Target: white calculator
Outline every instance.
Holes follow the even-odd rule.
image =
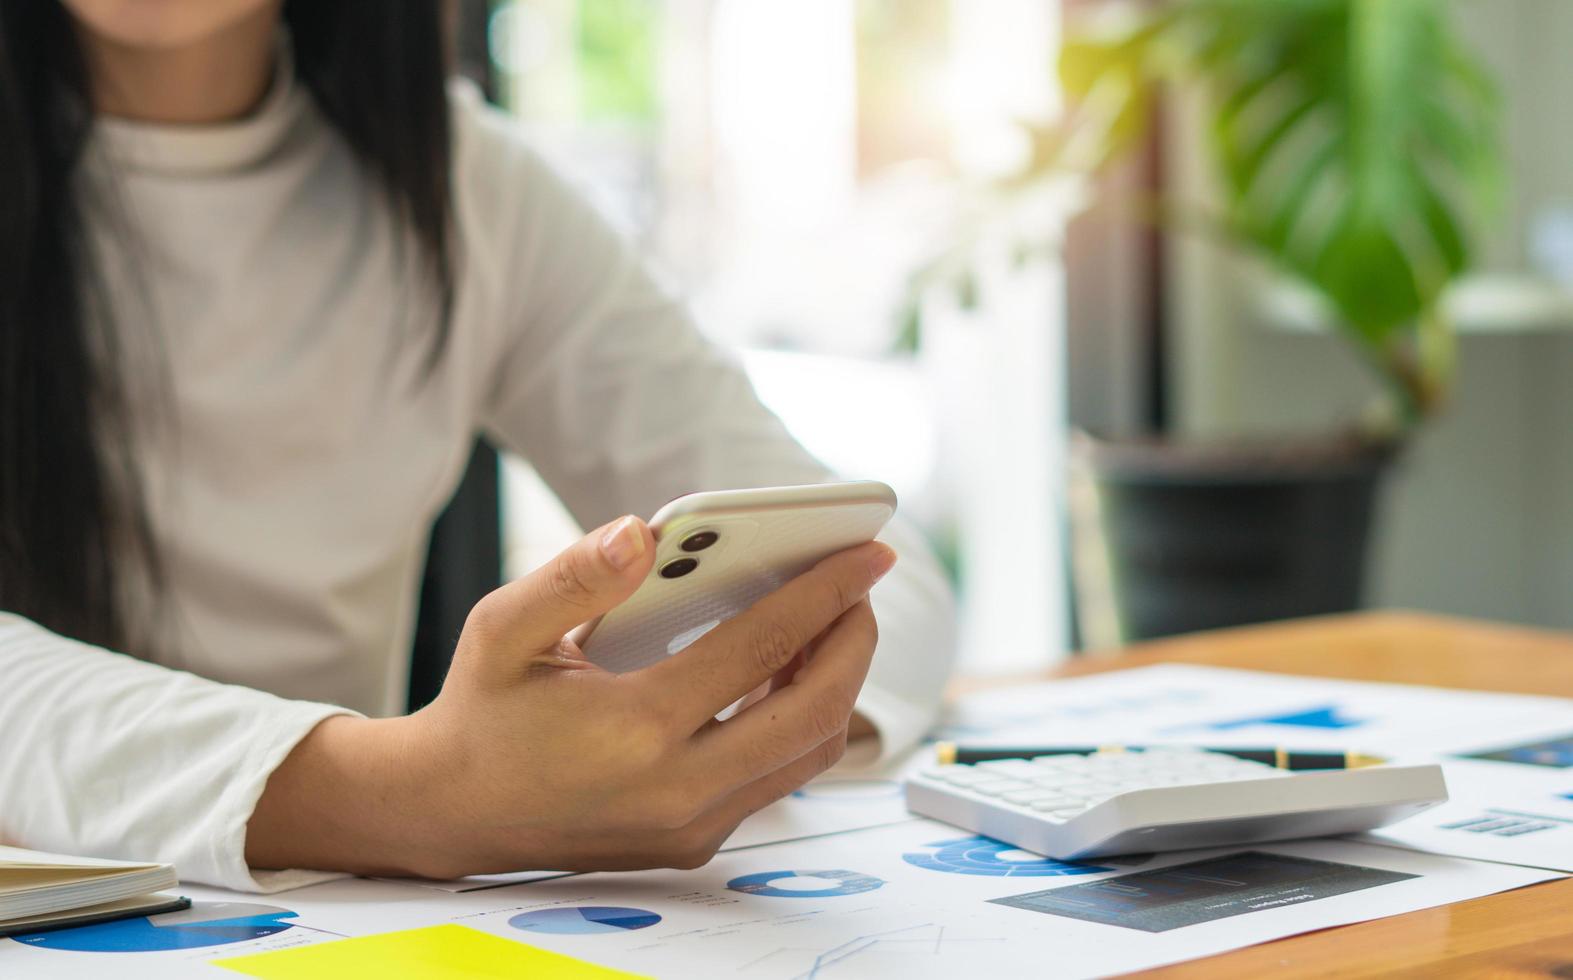
[[[1445,801],[1448,796],[1440,765],[1428,765],[1294,772],[1201,749],[1168,748],[1126,753],[1060,755],[934,766],[911,776],[905,784],[908,810],[1059,860],[1182,849],[1361,832],[1399,821]]]

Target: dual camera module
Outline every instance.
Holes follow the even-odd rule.
[[[698,568],[700,562],[697,558],[685,556],[673,559],[661,566],[659,574],[664,578],[671,579],[680,578],[689,574]],[[714,545],[720,536],[716,531],[704,530],[692,534],[683,539],[679,546],[682,551],[690,554],[700,552]]]

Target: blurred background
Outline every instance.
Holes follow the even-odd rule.
[[[1489,84],[1500,140],[1463,132],[1501,157],[1500,201],[1468,234],[1468,262],[1446,263],[1435,300],[1393,330],[1423,360],[1430,343],[1413,322],[1450,326],[1449,395],[1417,424],[1385,429],[1390,451],[1363,480],[1375,505],[1334,512],[1257,459],[1244,480],[1256,496],[1217,506],[1218,462],[1151,454],[1153,445],[1291,446],[1282,439],[1359,429],[1383,383],[1349,333],[1350,307],[1322,301],[1229,238],[1152,220],[1154,200],[1220,200],[1209,72],[1234,70],[1212,61],[1152,89],[1139,130],[1093,173],[1063,174],[1057,162],[1072,104],[1107,98],[1083,84],[1068,94],[1061,58],[1093,24],[1126,32],[1164,7],[1066,0],[468,0],[461,9],[463,66],[640,243],[716,340],[738,349],[762,397],[809,448],[849,477],[887,480],[955,575],[963,606],[963,672],[1027,671],[1088,648],[1191,628],[1353,604],[1407,607],[1573,630],[1573,124],[1563,122],[1573,76],[1559,39],[1573,36],[1573,5],[1563,0],[1463,0],[1431,4]],[[503,461],[504,559],[509,575],[534,567],[579,533],[555,499],[520,460]],[[1244,556],[1153,545],[1255,514],[1270,483],[1265,525],[1277,529],[1319,513],[1284,554]],[[1085,489],[1067,490],[1081,429],[1140,453],[1093,456]],[[1210,513],[1146,499],[1154,482],[1208,487]],[[1321,542],[1351,538],[1360,569],[1329,566]],[[1290,461],[1296,480],[1324,488],[1343,478]],[[1308,36],[1303,26],[1278,25],[1290,59]],[[1266,606],[1234,598],[1252,581],[1271,584]],[[1295,586],[1295,578],[1350,579],[1341,589]],[[1185,610],[1215,608],[1206,621],[1187,621]],[[1285,140],[1283,158],[1315,152]]]

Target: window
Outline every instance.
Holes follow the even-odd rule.
[[[514,0],[493,5],[487,37],[502,101],[530,125],[543,149],[597,189],[604,205],[688,293],[702,327],[720,342],[740,348],[760,395],[810,449],[846,475],[884,479],[898,490],[905,515],[925,527],[957,579],[964,610],[963,669],[1026,669],[1063,654],[1067,644],[1060,524],[1064,429],[1060,276],[1054,265],[998,277],[977,311],[934,300],[919,350],[902,350],[900,312],[913,270],[947,243],[965,206],[968,181],[1006,169],[1027,149],[1014,120],[1051,113],[1058,14],[1053,0]],[[553,554],[575,531],[526,467],[509,462],[510,572],[524,571]]]

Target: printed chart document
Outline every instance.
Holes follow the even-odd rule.
[[[1364,839],[1443,854],[1573,872],[1573,700],[1556,698],[1312,678],[1184,665],[1162,665],[1057,683],[992,692],[965,700],[953,713],[946,730],[955,737],[979,744],[1188,743],[1214,745],[1267,745],[1371,752],[1404,764],[1442,762],[1451,799],[1449,803],[1368,835]]]
[[[519,906],[464,917],[460,922],[501,935],[522,933],[541,946],[626,970],[675,977],[702,973],[745,977],[1018,976],[1052,968],[1055,977],[1104,975],[1184,960],[1294,934],[1451,902],[1555,877],[1551,872],[1462,861],[1337,840],[1196,852],[1086,864],[1054,862],[928,820],[729,854],[688,876],[655,873],[563,879],[531,887]]]
[[[906,810],[899,767],[877,770],[849,771],[823,776],[746,819],[723,845],[723,852],[894,824],[916,818]],[[452,893],[490,889],[506,885],[562,877],[569,872],[555,871],[523,871],[514,873],[472,876],[445,881],[409,880],[413,884]]]
[[[1573,872],[1573,766],[1531,761],[1547,745],[1561,746],[1556,762],[1573,763],[1573,734],[1552,734],[1547,737],[1519,734],[1510,745],[1499,739],[1465,748],[1441,758],[1451,800],[1417,817],[1368,834],[1365,839],[1436,853]],[[1573,732],[1573,725],[1565,725],[1556,731]]]
[[[185,885],[181,891],[194,899],[187,910],[141,916],[77,928],[18,935],[0,941],[0,976],[8,978],[120,978],[225,977],[226,973],[207,964],[210,959],[242,952],[255,953],[341,938],[302,923],[294,910],[282,904],[255,902],[254,897],[204,891],[204,899],[196,898],[197,888]]]
[[[1465,744],[1483,744],[1508,732],[1555,730],[1573,733],[1573,699],[1453,690],[1432,687],[1337,680],[1187,665],[1159,665],[1056,682],[1007,688],[966,698],[949,713],[940,736],[955,741],[984,743],[1029,738],[1047,743],[1096,744],[1152,742],[1216,745],[1284,744],[1307,749],[1368,749],[1416,757]]]
[[[214,960],[213,965],[261,980],[340,980],[347,977],[375,977],[383,980],[420,979],[444,977],[550,980],[638,980],[637,975],[595,965],[457,925],[448,924]]]
[[[0,976],[226,976],[221,961],[332,941],[453,925],[602,967],[655,977],[732,976],[747,978],[842,977],[928,977],[1040,975],[1050,965],[1056,977],[1096,976],[1180,961],[1308,931],[1459,901],[1558,877],[1555,872],[1456,859],[1349,841],[1320,840],[1075,863],[1050,861],[931,821],[917,820],[893,826],[731,852],[699,870],[588,874],[452,895],[402,883],[345,879],[268,897],[266,906],[215,890],[190,887],[192,910],[94,934],[69,930],[48,941],[0,942]]]
[[[1573,865],[1573,702],[1165,665],[968,698],[950,718],[944,736],[974,742],[1263,744],[1368,751],[1403,762],[1442,759],[1454,800],[1367,839],[1322,839],[1068,863],[1053,861],[903,811],[898,771],[832,774],[752,819],[713,862],[700,870],[583,874],[520,882],[503,875],[449,889],[401,881],[341,879],[268,897],[186,886],[190,910],[0,940],[0,977],[284,977],[347,962],[356,947],[386,960],[489,957],[504,949],[510,962],[554,965],[552,975],[604,975],[607,970],[657,977],[732,976],[744,978],[1099,976],[1182,961],[1305,932],[1475,898],[1556,878]],[[926,764],[922,751],[905,764]]]

